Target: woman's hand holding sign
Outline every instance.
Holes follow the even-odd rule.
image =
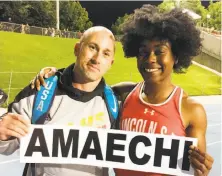
[[[28,133],[28,129],[30,124],[30,121],[23,118],[25,117],[22,116],[17,114],[11,113],[6,113],[0,120],[0,140],[5,141],[3,140],[8,140],[12,137],[20,138],[24,136]]]
[[[190,150],[189,151],[190,155],[189,160],[190,158],[190,162],[193,167],[195,171],[195,176],[208,176],[209,173],[212,167],[214,160],[211,156],[206,153],[201,151],[201,150],[194,146],[190,146]]]

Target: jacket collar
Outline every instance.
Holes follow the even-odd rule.
[[[86,92],[73,87],[72,85],[74,74],[73,70],[74,66],[74,63],[66,68],[61,72],[59,74],[60,78],[59,81],[60,79],[58,86],[59,84],[59,88],[63,89],[67,94],[69,96],[74,99],[79,101],[86,102],[90,100],[96,96],[101,96],[103,95],[103,91],[105,86],[105,81],[103,77],[101,81],[100,81],[97,87],[91,92]]]

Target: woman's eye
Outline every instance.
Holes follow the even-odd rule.
[[[141,57],[145,57],[144,58],[148,56],[148,52],[146,52],[142,51],[144,52],[139,52],[139,56]]]
[[[160,55],[164,53],[164,51],[160,50],[156,50],[155,53],[155,55]]]

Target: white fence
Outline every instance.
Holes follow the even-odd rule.
[[[82,33],[80,32],[76,32],[65,30],[59,30],[52,28],[45,28],[33,26],[29,26],[27,23],[26,25],[22,24],[12,23],[0,21],[0,31],[16,32],[19,33],[30,34],[39,35],[55,37],[70,38],[77,38],[79,39],[82,35]]]
[[[215,58],[216,58],[221,61],[221,43],[222,41],[220,37],[217,37],[209,33],[202,31],[201,34],[202,39],[203,37],[202,46],[203,44],[202,51]]]

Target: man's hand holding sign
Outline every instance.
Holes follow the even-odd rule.
[[[116,168],[128,169],[133,170],[159,173],[175,175],[193,175],[193,170],[189,163],[188,154],[190,144],[197,145],[197,140],[192,138],[153,134],[110,130],[87,128],[74,128],[68,127],[47,125],[49,126],[32,125],[30,134],[21,139],[21,147],[20,156],[21,162],[36,163],[59,163],[80,164]]]
[[[28,129],[30,125],[30,121],[29,119],[25,119],[22,115],[12,113],[8,113],[8,114],[3,115],[0,120],[0,140],[5,141],[5,140],[9,140],[11,138],[20,138],[28,133]]]

